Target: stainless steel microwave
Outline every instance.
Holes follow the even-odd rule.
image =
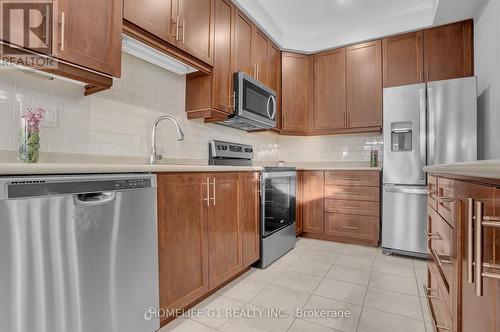
[[[276,127],[276,119],[277,107],[276,92],[250,76],[242,72],[238,72],[234,74],[234,88],[235,106],[233,114],[226,120],[219,123],[221,124],[243,130],[269,129]]]

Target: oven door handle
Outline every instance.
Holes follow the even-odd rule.
[[[270,178],[288,178],[293,177],[294,179],[297,175],[297,173],[295,172],[272,172],[270,173],[264,172],[262,173],[262,177],[263,179]]]

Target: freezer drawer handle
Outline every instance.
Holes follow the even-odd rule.
[[[407,194],[411,194],[426,195],[429,193],[428,190],[424,189],[411,189],[395,188],[387,187],[386,190],[388,192],[398,193]]]

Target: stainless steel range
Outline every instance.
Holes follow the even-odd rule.
[[[261,254],[261,258],[257,265],[263,268],[267,267],[287,252],[294,248],[296,240],[295,234],[296,212],[296,180],[297,176],[295,168],[275,167],[265,167],[261,173],[260,191],[261,205],[260,214]],[[251,166],[254,155],[252,146],[248,145],[214,140],[209,143],[209,165],[216,165]]]

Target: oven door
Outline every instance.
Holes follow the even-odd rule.
[[[262,237],[266,237],[288,226],[295,224],[296,218],[296,172],[262,172],[261,191],[262,208],[261,213],[261,223]]]
[[[235,73],[235,93],[238,115],[245,118],[259,123],[270,128],[275,127],[276,123],[277,102],[276,101],[276,92],[249,76],[242,72]]]

